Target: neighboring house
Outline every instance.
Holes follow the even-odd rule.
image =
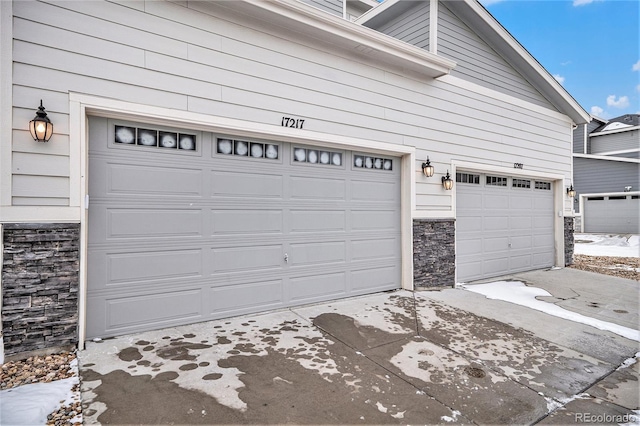
[[[640,114],[627,114],[607,121],[593,116],[591,122],[575,127],[573,134],[574,143],[573,152],[573,185],[576,193],[574,208],[577,213],[576,228],[579,232],[608,233],[640,233]]]
[[[337,0],[283,1],[91,1],[0,1],[1,138],[2,310],[4,345],[7,354],[79,343],[85,340],[387,290],[438,287],[520,271],[564,265],[572,256],[573,206],[565,191],[571,183],[572,126],[585,124],[590,117],[560,85],[476,0],[358,2]],[[28,125],[41,101],[55,127],[53,137],[46,143],[33,141]],[[432,177],[423,174],[422,164],[429,158],[436,171]],[[455,181],[450,191],[442,184],[449,175]],[[366,13],[352,21],[358,8]]]

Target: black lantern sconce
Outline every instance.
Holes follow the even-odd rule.
[[[576,194],[575,188],[574,190],[573,185],[572,185],[566,190],[568,198],[569,197],[572,198],[574,198]]]
[[[453,181],[447,169],[447,173],[445,177],[444,175],[442,178],[442,184],[445,190],[451,190],[453,187]]]
[[[36,113],[36,117],[29,122],[29,128],[31,135],[35,141],[40,142],[47,142],[51,137],[53,133],[53,125],[48,117],[44,107],[41,99],[40,105]]]
[[[423,174],[427,177],[432,177],[434,174],[435,169],[433,165],[431,165],[429,158],[428,156],[426,162],[422,163],[422,168]]]

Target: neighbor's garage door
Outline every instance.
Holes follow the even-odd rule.
[[[259,311],[386,290],[400,288],[400,162],[398,158],[361,154],[348,151],[270,141],[255,141],[91,117],[90,124],[87,337],[102,337]]]
[[[591,233],[609,233],[626,234],[624,233],[636,234],[640,232],[640,201],[638,195],[610,195],[604,194],[600,196],[587,196],[583,205],[583,210],[584,232]]]
[[[469,173],[457,173],[456,226],[456,243],[457,281],[462,282],[498,276],[515,272],[553,266],[554,262],[554,237],[553,194],[551,182],[532,179]]]

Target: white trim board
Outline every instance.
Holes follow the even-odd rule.
[[[575,153],[571,155],[575,158],[580,158],[600,160],[613,161],[640,164],[640,159],[616,157],[602,155],[586,154],[581,154]]]
[[[12,198],[12,142],[12,109],[13,105],[12,90],[12,83],[13,79],[12,70],[13,52],[12,48],[13,44],[13,5],[11,1],[0,1],[0,35],[0,140],[4,142],[0,144],[0,206],[10,206]],[[27,127],[27,123],[25,123],[25,130]]]

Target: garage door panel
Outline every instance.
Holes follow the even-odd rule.
[[[289,264],[292,266],[298,266],[322,264],[341,262],[346,262],[346,245],[344,241],[338,242],[308,243],[295,243],[290,245]]]
[[[351,241],[351,259],[355,261],[362,260],[370,260],[377,259],[394,258],[398,257],[400,250],[400,241],[396,238],[389,238],[385,239],[377,239],[355,240]]]
[[[202,213],[200,209],[195,210],[177,209],[161,209],[107,208],[107,238],[112,239],[172,237],[180,237],[199,236],[203,234],[202,223]]]
[[[212,171],[211,186],[212,196],[245,197],[252,197],[279,199],[283,199],[283,177],[270,174],[223,171]]]
[[[212,219],[213,235],[238,234],[265,234],[282,233],[283,229],[283,215],[281,210],[244,210],[226,209],[224,210],[211,210]]]
[[[532,256],[533,267],[545,267],[553,264],[553,253],[547,252],[544,252],[540,253],[534,253]]]
[[[108,193],[114,194],[149,195],[169,195],[173,197],[202,196],[202,170],[188,169],[164,166],[160,167],[120,164],[109,164],[107,174]],[[100,195],[99,191],[96,195]]]
[[[172,250],[117,253],[110,253],[106,255],[108,280],[109,285],[116,285],[130,282],[157,279],[196,277],[201,275],[202,255],[201,250],[197,249],[190,250]]]
[[[478,216],[474,215],[468,216],[462,216],[458,215],[456,219],[457,227],[465,230],[468,232],[477,232],[482,231],[483,227],[482,220],[479,220]]]
[[[505,237],[487,237],[483,238],[483,251],[486,253],[493,253],[503,251],[508,248],[509,241],[509,237],[503,236]]]
[[[509,197],[506,193],[504,194],[499,194],[487,193],[483,200],[483,204],[485,211],[486,209],[495,210],[504,210],[509,208]],[[506,188],[502,188],[499,190],[506,192]]]
[[[463,194],[465,197],[460,197],[456,200],[457,208],[465,212],[465,213],[474,210],[482,210],[483,202],[482,194],[472,193],[474,187],[460,185],[458,188],[458,195]]]
[[[210,259],[209,263],[212,267],[211,273],[218,273],[240,271],[246,271],[267,269],[278,268],[282,267],[284,249],[282,244],[277,245],[258,245],[231,247],[214,248],[210,250]]]
[[[509,257],[507,256],[484,260],[483,265],[482,271],[484,276],[492,276],[503,275],[509,271]]]
[[[290,181],[291,199],[302,199],[331,200],[346,200],[346,181],[343,179],[334,179],[318,177],[313,177],[291,176]]]
[[[352,290],[360,290],[372,287],[378,289],[387,289],[395,287],[398,273],[397,266],[393,266],[378,268],[370,268],[362,270],[356,270],[351,272]]]
[[[352,230],[390,230],[399,229],[396,212],[392,210],[387,211],[383,210],[378,211],[372,210],[353,210],[351,213]]]
[[[528,252],[533,246],[533,236],[529,235],[525,235],[521,236],[511,236],[509,240],[511,245],[510,249],[513,251],[520,249],[526,249]]]
[[[512,255],[509,260],[510,263],[508,268],[512,271],[523,270],[529,269],[532,265],[531,260],[532,255],[528,253],[521,255]]]
[[[519,195],[521,194],[511,196],[509,202],[509,208],[514,214],[518,214],[518,211],[524,211],[525,214],[528,214],[532,208],[534,203],[531,198],[531,194],[529,192],[528,195]]]
[[[346,273],[342,272],[323,275],[301,276],[290,278],[291,285],[290,290],[290,300],[298,302],[313,301],[319,299],[324,299],[328,295],[335,297],[345,294],[347,290],[346,281]]]
[[[526,230],[527,232],[531,232],[533,221],[530,216],[517,216],[515,217],[510,217],[508,223],[510,229],[515,231],[520,230]]]
[[[544,213],[549,211],[549,210],[553,211],[553,198],[549,196],[546,196],[538,195],[535,200],[534,206],[534,210],[540,211]],[[548,195],[552,195],[550,190]]]
[[[209,289],[211,302],[210,307],[209,314],[218,317],[222,314],[246,312],[251,312],[258,308],[270,307],[274,308],[282,305],[284,301],[283,280],[281,279],[272,280],[246,283],[247,284],[219,287],[213,287]]]
[[[394,202],[398,200],[399,196],[399,188],[397,183],[389,182],[363,181],[361,180],[351,180],[351,198],[355,201],[380,202]]]
[[[199,318],[202,314],[201,306],[202,294],[201,289],[186,289],[181,291],[108,299],[106,300],[107,326],[108,330],[127,328],[147,324],[152,324],[156,325],[171,321]]]
[[[476,238],[467,238],[458,241],[457,248],[457,255],[460,256],[481,253],[483,244],[482,238],[478,237]]]
[[[483,221],[482,220],[483,225],[483,229],[485,232],[498,231],[504,230],[506,228],[509,221],[509,217],[505,215],[506,216],[495,216],[485,217]]]
[[[288,221],[291,233],[312,232],[341,231],[346,231],[346,212],[343,210],[291,210],[288,217]]]
[[[535,248],[542,248],[547,249],[551,246],[553,246],[554,242],[552,237],[549,233],[545,233],[541,234],[533,235],[532,242],[532,246]]]

